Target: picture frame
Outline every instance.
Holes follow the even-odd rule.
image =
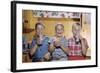
[[[98,45],[98,36],[97,38],[98,33],[97,29],[98,25],[98,8],[97,6],[83,5],[65,4],[51,3],[37,2],[19,1],[11,1],[11,71],[14,72],[32,71],[52,70],[58,69],[56,70],[63,69],[67,69],[80,68],[97,67],[98,65]],[[56,21],[60,21],[64,23],[65,20],[66,22],[66,24],[71,24],[74,22],[79,22],[84,29],[83,29],[83,36],[85,36],[87,38],[90,45],[89,45],[91,52],[89,55],[89,59],[88,60],[88,56],[86,60],[64,61],[42,62],[44,63],[31,62],[31,60],[26,58],[30,58],[29,57],[25,57],[29,54],[29,49],[23,50],[23,35],[24,33],[31,39],[32,36],[29,33],[33,32],[36,29],[31,27],[36,27],[31,23],[35,23],[36,22],[35,17],[40,19],[37,19],[38,21],[46,24],[47,22],[48,24],[45,28],[47,27],[50,31],[49,27],[49,23],[54,23],[52,24],[56,23],[52,21],[56,20],[54,21],[58,22]],[[50,25],[52,33],[51,31],[50,33],[47,29],[44,31],[48,31],[45,33],[48,34],[50,37],[54,32],[54,26],[52,25],[51,27]],[[69,27],[64,27],[66,28],[65,32],[68,33],[66,30],[71,26],[68,26]],[[33,15],[27,15],[28,13],[31,14],[30,12],[32,12],[32,14]],[[31,45],[30,46],[29,42],[27,46],[30,47]],[[71,34],[69,33],[67,36],[69,35],[69,38]],[[33,17],[34,17],[32,21],[31,18]],[[88,32],[84,32],[85,30]],[[65,25],[63,26],[67,26],[68,25]],[[51,21],[51,22],[48,21],[52,20]],[[26,17],[25,15],[26,14]],[[85,34],[87,35],[84,35]],[[25,48],[25,45],[24,46]]]

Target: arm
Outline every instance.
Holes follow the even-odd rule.
[[[31,56],[34,55],[35,51],[36,53],[37,45],[36,45],[31,49],[30,50],[30,54]]]
[[[85,39],[81,39],[81,40],[82,52],[85,57],[87,52],[88,46],[87,41]]]
[[[61,45],[61,49],[67,54],[68,54],[70,50],[69,49],[64,47],[64,46]]]
[[[49,48],[49,52],[52,53],[55,49],[54,45],[52,44],[50,44]]]
[[[68,47],[68,42],[67,38],[64,38],[63,41],[64,43],[61,44],[61,48],[68,56],[68,54],[70,50]]]
[[[55,39],[51,38],[49,40],[49,49],[48,50],[51,54],[53,52],[55,48],[54,44],[54,40]]]
[[[33,39],[31,43],[31,45],[30,52],[29,52],[32,57],[36,51],[37,47],[36,40]]]
[[[44,59],[43,57],[44,61],[49,61],[51,58],[51,56],[49,52],[48,52],[44,55]]]

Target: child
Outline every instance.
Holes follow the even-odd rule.
[[[33,38],[31,46],[32,47],[30,53],[30,54],[32,57],[32,62],[39,62],[49,60],[49,56],[50,56],[48,52],[49,43],[48,42],[49,38],[44,35],[44,31],[45,27],[42,23],[36,23],[35,27],[36,33],[35,38]]]
[[[60,60],[67,60],[67,51],[68,53],[67,45],[67,41],[63,35],[64,31],[64,26],[60,23],[59,23],[55,26],[55,30],[56,34],[55,35],[51,40],[49,51],[50,51],[52,58],[53,62],[55,59],[55,61]]]
[[[70,50],[68,55],[69,55],[68,59],[71,60],[78,60],[85,59],[86,53],[87,53],[88,45],[86,39],[81,36],[80,33],[81,29],[81,25],[79,23],[75,23],[74,25],[73,23],[72,29],[73,37],[68,40],[68,47]]]

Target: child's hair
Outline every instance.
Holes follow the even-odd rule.
[[[81,28],[83,27],[79,24],[81,23],[76,23],[72,25],[72,29],[73,28],[76,26],[77,26]]]
[[[41,22],[40,24],[39,22],[35,24],[35,30],[36,30],[38,25],[44,26],[42,27],[45,28],[45,27]]]
[[[80,23],[76,23],[76,25],[81,27]]]
[[[55,27],[55,31],[59,25],[60,26],[63,28],[64,31],[64,27],[62,23],[57,23]]]

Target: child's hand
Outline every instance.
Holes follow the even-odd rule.
[[[61,45],[59,41],[55,41],[54,44],[55,47],[60,47]]]

